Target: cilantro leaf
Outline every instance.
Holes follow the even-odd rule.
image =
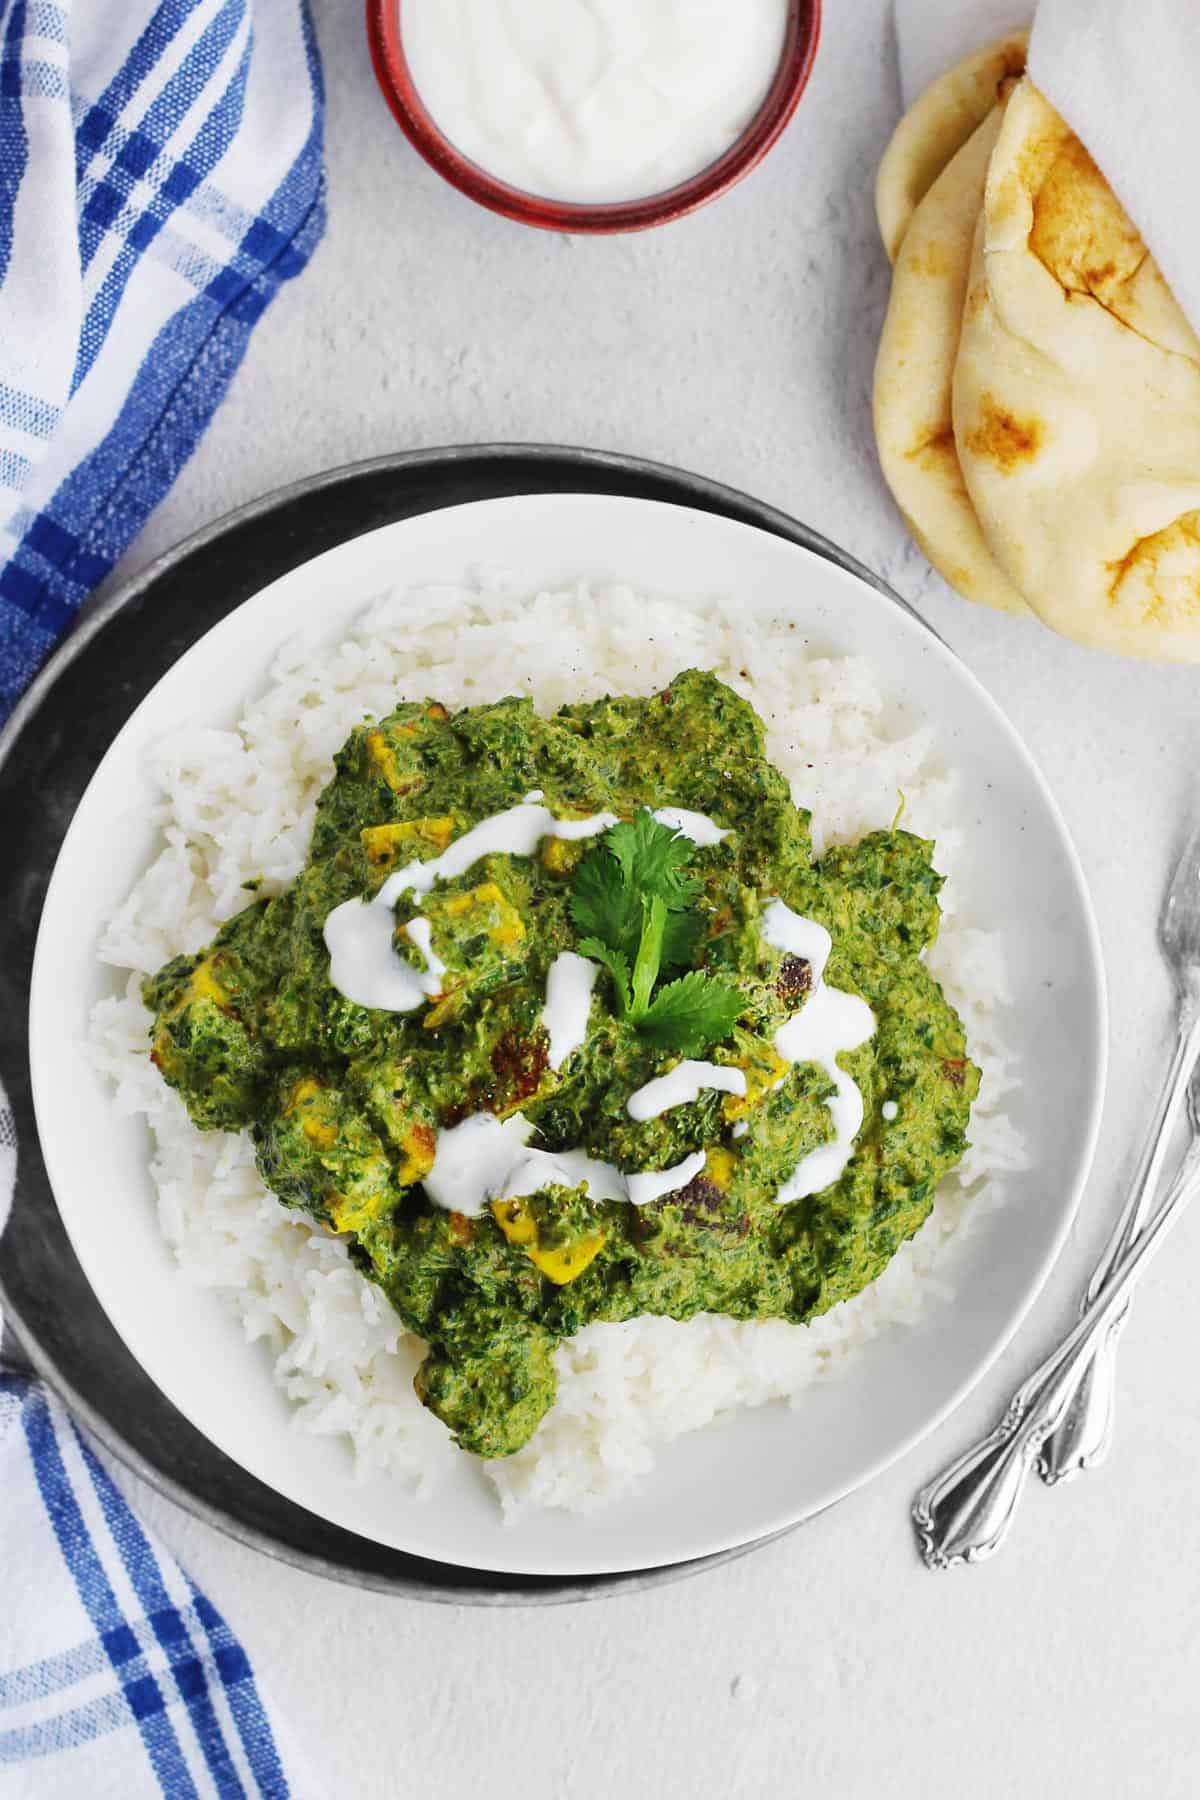
[[[620,822],[609,830],[604,839],[604,847],[617,862],[628,885],[640,892],[657,896],[679,908],[698,895],[702,883],[683,872],[695,849],[691,841],[656,820],[648,809],[640,808],[631,822]]]
[[[666,902],[659,896],[642,895],[643,924],[632,979],[632,1014],[635,1020],[644,1016],[649,1006],[651,994],[661,966],[664,929],[667,916]]]
[[[619,951],[631,965],[636,956],[642,925],[642,908],[638,891],[627,883],[620,866],[603,843],[585,856],[575,873],[569,908],[572,922],[579,933],[598,939],[611,950]]]
[[[723,1040],[730,1032],[746,1002],[739,990],[721,978],[707,976],[702,971],[694,970],[661,988],[637,1024],[640,1034],[657,1047],[693,1056]]]
[[[664,1049],[694,1055],[727,1036],[745,1001],[734,984],[691,967],[705,922],[692,904],[703,891],[703,882],[686,871],[694,847],[690,840],[657,822],[645,807],[631,821],[615,824],[585,857],[576,872],[568,908],[579,938],[579,952],[603,964],[613,980],[617,1016],[628,1020],[648,1041]],[[687,969],[682,977],[654,991],[664,969]]]
[[[667,913],[664,929],[661,960],[662,968],[690,968],[695,958],[695,952],[704,928],[704,920],[698,912],[672,912]]]
[[[579,942],[578,949],[580,954],[594,959],[606,967],[612,978],[616,995],[618,1017],[625,1017],[631,1005],[629,961],[622,952],[614,949],[596,937],[586,937]]]

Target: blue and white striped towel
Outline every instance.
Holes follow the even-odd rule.
[[[177,476],[224,394],[255,323],[281,284],[304,267],[323,229],[322,94],[317,52],[304,0],[0,0],[0,723],[45,657]]]
[[[306,1800],[319,1792],[293,1746],[283,1753],[277,1727],[268,1717],[248,1654],[220,1613],[159,1540],[142,1525],[59,1401],[36,1380],[0,1365],[0,1798],[6,1800]],[[0,1086],[0,1233],[9,1214],[16,1172],[16,1135],[11,1110]]]
[[[38,1383],[0,1369],[0,1572],[4,1584],[0,1625],[0,1794],[39,1800],[128,1800],[164,1796],[169,1800],[206,1800],[210,1796],[278,1800],[302,1790],[288,1775],[247,1654],[217,1609],[138,1520],[61,1405]]]
[[[316,46],[303,0],[0,0],[0,721],[186,462],[237,369],[252,328],[283,280],[300,273],[323,231],[322,94]],[[59,1403],[35,1380],[0,1369],[0,1795],[124,1800],[286,1796],[300,1787],[293,1753],[286,1771],[246,1653],[214,1606],[138,1521]],[[0,1230],[15,1176],[14,1124],[0,1089]]]

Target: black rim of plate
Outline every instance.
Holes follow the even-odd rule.
[[[31,1363],[104,1447],[158,1491],[236,1540],[311,1573],[413,1598],[465,1605],[558,1604],[644,1590],[728,1562],[786,1534],[778,1533],[709,1557],[622,1574],[569,1577],[522,1576],[463,1568],[399,1552],[331,1524],[279,1495],[220,1452],[167,1401],[126,1348],[90,1289],[65,1233],[41,1157],[30,1094],[27,1030],[30,972],[42,902],[61,842],[85,788],[113,738],[155,683],[194,642],[238,605],[290,570],[339,544],[394,521],[478,500],[525,494],[600,493],[647,499],[714,513],[785,538],[843,567],[917,618],[904,601],[854,558],[799,521],[736,490],[673,468],[616,454],[555,446],[503,444],[444,448],[391,455],[339,468],[270,493],[195,534],[95,607],[42,671],[0,734],[0,842],[5,846],[8,898],[0,920],[0,1071],[18,1126],[18,1167],[12,1214],[0,1242],[0,1304]]]

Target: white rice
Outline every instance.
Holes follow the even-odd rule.
[[[149,1122],[161,1227],[188,1279],[222,1294],[294,1407],[301,1429],[348,1438],[361,1471],[386,1470],[426,1494],[463,1455],[411,1391],[423,1346],[403,1329],[382,1294],[350,1266],[343,1245],[279,1204],[259,1179],[246,1137],[198,1131],[148,1061],[148,1016],[138,997],[139,977],[181,951],[197,951],[248,898],[243,883],[261,877],[270,892],[291,880],[305,859],[316,798],[331,774],[331,756],[365,714],[384,715],[400,700],[434,697],[454,707],[525,691],[543,711],[610,692],[651,694],[685,666],[708,667],[751,700],[766,723],[768,753],[812,815],[816,847],[892,823],[902,794],[906,826],[937,841],[945,918],[931,964],[965,1021],[971,1053],[985,1073],[966,1159],[940,1189],[932,1218],[868,1290],[806,1327],[703,1317],[684,1323],[654,1318],[592,1326],[559,1349],[559,1401],[529,1445],[515,1457],[484,1465],[508,1514],[529,1506],[588,1510],[621,1496],[653,1466],[655,1447],[732,1409],[788,1398],[833,1373],[877,1334],[917,1320],[928,1298],[948,1296],[950,1266],[970,1223],[1004,1198],[1003,1176],[1021,1166],[1023,1148],[1002,1104],[1014,1084],[1004,1025],[1006,989],[999,939],[960,918],[955,778],[938,764],[931,729],[889,709],[866,662],[811,655],[793,625],[752,623],[718,600],[682,605],[610,585],[528,595],[502,587],[426,588],[377,602],[336,649],[291,645],[278,655],[269,685],[234,730],[183,727],[154,748],[152,761],[164,847],[105,929],[99,956],[129,975],[122,994],[95,1007],[91,1042],[98,1065],[114,1080],[116,1108]]]

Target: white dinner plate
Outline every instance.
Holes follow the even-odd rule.
[[[646,1569],[715,1553],[787,1527],[858,1487],[929,1431],[968,1391],[1015,1331],[1062,1246],[1089,1168],[1099,1123],[1106,1058],[1106,1001],[1096,926],[1078,861],[1047,785],[1014,731],[977,680],[937,637],[882,593],[793,543],[710,513],[613,495],[533,495],[479,502],[403,520],[353,540],[294,570],[232,612],[178,661],[139,705],[97,769],[66,836],[45,901],[31,986],[30,1053],[39,1135],[55,1195],[79,1262],[117,1332],[170,1401],[221,1450],[288,1498],[339,1525],[409,1553],[478,1569],[560,1576]],[[467,1457],[430,1502],[411,1498],[395,1478],[356,1478],[345,1443],[296,1431],[261,1347],[249,1345],[218,1298],[187,1283],[159,1234],[144,1125],[115,1115],[108,1086],[91,1068],[83,1048],[89,1011],[117,982],[94,955],[102,921],[127,892],[155,849],[144,751],[182,722],[231,728],[266,678],[275,652],[299,631],[335,643],[365,605],[385,591],[423,582],[466,582],[481,565],[531,587],[607,577],[672,596],[727,594],[748,610],[788,616],[813,648],[870,659],[889,698],[933,722],[943,760],[958,772],[974,909],[1005,934],[1014,1003],[1010,1027],[1023,1078],[1008,1107],[1029,1148],[1029,1166],[961,1249],[952,1298],[931,1299],[919,1322],[872,1341],[835,1380],[803,1392],[797,1404],[761,1406],[664,1446],[642,1491],[590,1517],[545,1512],[505,1525],[491,1489]]]

